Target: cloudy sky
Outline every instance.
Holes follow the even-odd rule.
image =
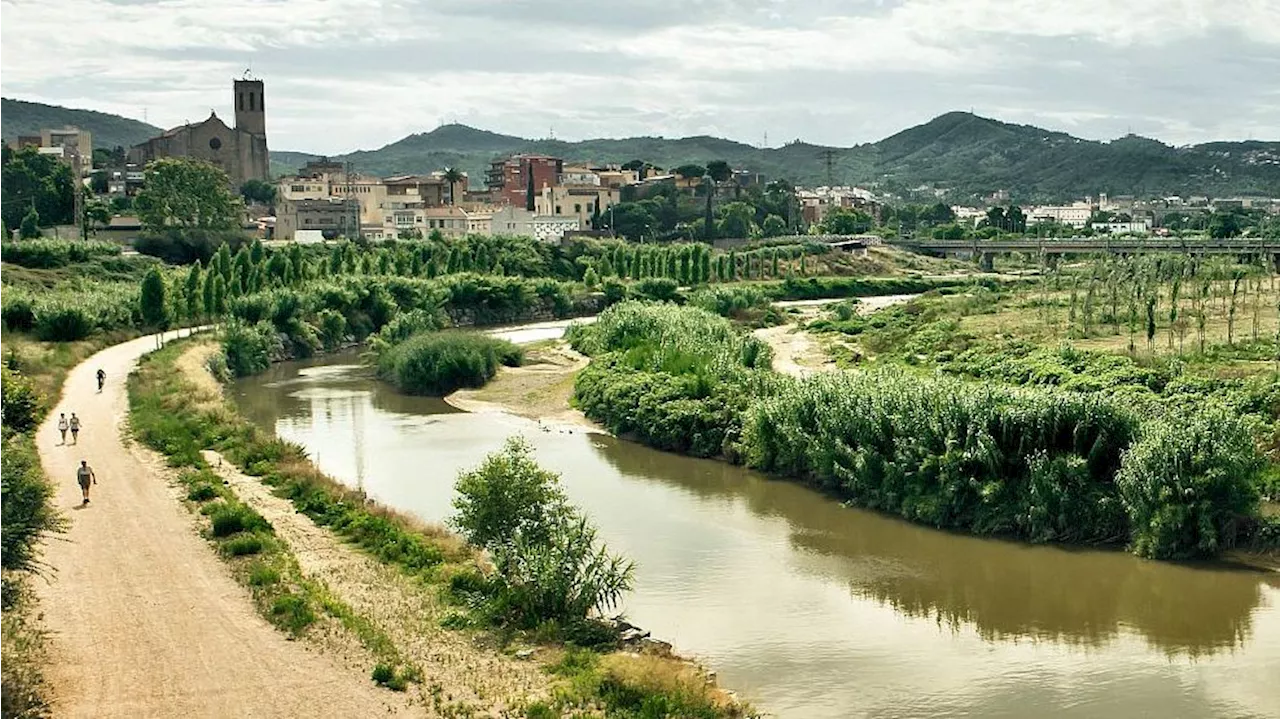
[[[331,153],[376,147],[453,121],[520,136],[577,139],[606,136],[710,134],[775,146],[793,139],[844,146],[873,141],[955,108],[1103,140],[1134,132],[1178,144],[1217,139],[1280,139],[1280,0],[607,0],[10,0],[0,0],[3,96],[118,113],[166,127],[206,117],[211,108],[231,117],[230,80],[249,68],[267,83],[268,131],[271,148]]]

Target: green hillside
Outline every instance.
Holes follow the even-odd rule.
[[[92,133],[94,146],[98,148],[112,149],[117,146],[128,147],[145,141],[163,132],[160,128],[135,120],[111,114],[88,110],[73,109],[7,98],[0,100],[0,133],[5,141],[24,135],[39,135],[42,129],[74,126]]]
[[[552,154],[576,163],[620,163],[639,159],[664,167],[722,159],[735,166],[805,185],[826,184],[829,178],[838,184],[859,184],[906,196],[933,196],[933,189],[944,190],[951,201],[965,201],[1005,189],[1022,202],[1066,200],[1104,192],[1114,195],[1280,195],[1280,142],[1218,142],[1178,149],[1150,139],[1131,136],[1107,142],[1090,141],[1031,126],[1011,124],[954,111],[875,143],[848,148],[830,148],[798,142],[775,148],[759,148],[714,137],[597,139],[578,142],[524,139],[448,124],[428,133],[416,134],[376,150],[355,152],[339,159],[350,159],[357,169],[377,174],[416,173],[454,165],[469,173],[473,183],[480,183],[491,159],[518,151]]]
[[[1214,142],[1188,147],[1173,147],[1152,139],[1130,136],[1107,142],[1091,141],[1032,126],[1006,123],[961,112],[951,112],[876,142],[848,148],[830,148],[797,141],[777,148],[760,148],[715,137],[598,139],[575,142],[525,139],[453,124],[403,138],[376,150],[363,150],[330,159],[352,162],[357,170],[380,175],[423,173],[452,166],[467,172],[473,185],[480,185],[492,159],[520,151],[553,154],[573,163],[622,163],[639,159],[664,167],[722,159],[734,166],[803,185],[858,184],[917,200],[934,199],[936,190],[952,202],[971,201],[1003,188],[1018,202],[1061,201],[1104,192],[1114,195],[1251,195],[1280,196],[1280,142]],[[5,138],[72,123],[92,131],[97,146],[131,145],[153,136],[160,128],[112,115],[4,99],[2,132]],[[276,176],[290,173],[317,156],[300,152],[272,151],[271,170]]]

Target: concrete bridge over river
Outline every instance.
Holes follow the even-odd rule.
[[[1047,263],[1052,264],[1061,256],[1067,254],[1105,254],[1122,255],[1164,253],[1207,255],[1266,256],[1280,269],[1280,239],[1256,238],[1164,238],[1154,237],[1122,238],[1075,237],[1071,238],[1042,238],[975,240],[899,239],[885,241],[895,246],[929,254],[974,257],[985,270],[993,269],[995,255],[1015,252],[1042,255]]]

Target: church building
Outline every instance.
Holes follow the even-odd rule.
[[[238,188],[248,179],[269,180],[269,160],[265,129],[265,106],[263,82],[259,80],[242,79],[234,81],[235,127],[228,127],[213,111],[203,122],[178,126],[129,150],[129,161],[141,165],[166,157],[187,157],[208,161],[226,172],[234,188]]]

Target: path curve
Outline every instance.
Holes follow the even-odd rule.
[[[55,570],[49,582],[35,582],[51,644],[49,677],[57,717],[364,717],[387,714],[396,704],[390,693],[299,642],[291,642],[256,613],[247,591],[234,581],[209,544],[197,534],[193,517],[182,505],[164,475],[140,448],[128,446],[122,438],[128,408],[125,381],[140,357],[156,347],[155,336],[147,336],[100,351],[68,374],[60,401],[39,429],[37,442],[43,466],[55,485],[54,503],[71,520],[68,533],[47,543],[44,559]],[[80,509],[74,469],[83,457],[95,469],[99,482],[92,489],[90,506]],[[56,428],[58,413],[74,411],[84,422],[78,446],[61,446]],[[101,366],[108,375],[103,393],[96,392],[95,371]]]

